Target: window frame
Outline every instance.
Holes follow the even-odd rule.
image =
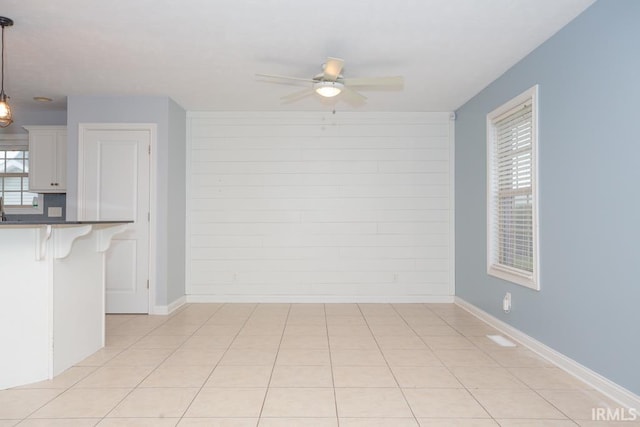
[[[487,240],[487,274],[535,290],[540,291],[539,273],[540,269],[538,212],[539,208],[538,193],[538,123],[539,119],[538,108],[538,85],[535,85],[494,110],[488,114],[486,119],[487,141]],[[515,114],[529,102],[531,103],[531,200],[532,210],[531,215],[532,267],[531,271],[500,263],[498,259],[498,232],[499,226],[497,218],[498,194],[496,182],[495,166],[498,161],[496,127],[497,122]]]
[[[29,151],[28,134],[2,134],[0,137],[0,150],[8,150]],[[43,204],[42,195],[38,194],[39,202],[37,208],[30,205],[25,205],[18,207],[10,205],[4,205],[6,215],[39,215],[43,214]]]

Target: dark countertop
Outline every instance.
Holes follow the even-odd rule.
[[[49,219],[41,219],[39,220],[18,220],[0,221],[0,227],[5,226],[17,226],[24,225],[22,226],[37,225],[52,225],[56,226],[75,225],[88,225],[111,224],[122,224],[133,223],[133,220],[124,221],[120,220],[113,220],[91,221],[56,221]]]

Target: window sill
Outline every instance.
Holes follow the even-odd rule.
[[[5,215],[40,215],[44,214],[43,207],[40,205],[36,207],[15,207],[5,206]]]
[[[489,265],[487,272],[488,275],[508,281],[537,291],[540,291],[539,281],[535,279],[534,275],[531,273],[527,273],[499,265]]]

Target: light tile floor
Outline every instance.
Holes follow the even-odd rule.
[[[496,331],[453,304],[189,304],[171,316],[107,315],[107,346],[52,380],[0,392],[0,426],[245,426],[366,427],[443,426],[542,426],[547,427],[617,425],[592,420],[592,408],[618,408],[616,404],[523,347],[501,348],[485,336]],[[620,426],[640,425],[624,421]]]

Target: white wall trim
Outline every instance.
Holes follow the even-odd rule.
[[[334,296],[322,295],[318,296],[306,295],[201,295],[194,294],[186,296],[186,303],[454,303],[454,296],[341,296]]]
[[[640,397],[628,390],[566,356],[549,347],[517,329],[487,313],[459,297],[455,297],[455,304],[459,306],[486,323],[512,338],[565,371],[575,377],[627,408],[640,408]]]
[[[455,296],[456,292],[455,267],[455,125],[456,115],[453,111],[449,116],[449,185],[450,185],[449,192],[449,242],[450,246],[449,251],[450,274],[449,279],[449,294]]]
[[[191,169],[192,159],[192,124],[191,113],[187,112],[186,123],[186,133],[185,148],[186,152],[185,161],[186,162],[185,169],[186,178],[185,179],[185,200],[186,204],[185,209],[185,285],[185,295],[188,295],[191,282],[191,270],[190,266],[192,253],[191,248],[191,223],[192,217],[191,213],[192,205],[191,201],[192,193],[192,173]]]
[[[187,303],[186,296],[182,296],[168,305],[153,305],[150,310],[149,314],[160,315],[169,315],[180,309],[182,307]]]

